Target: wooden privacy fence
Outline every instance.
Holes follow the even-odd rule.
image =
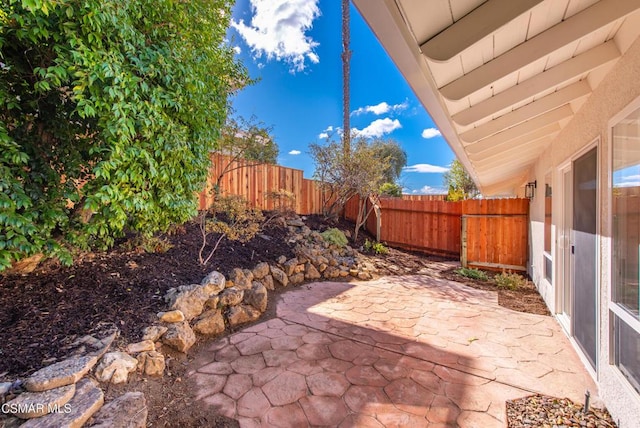
[[[460,257],[462,266],[485,268],[497,270],[505,269],[510,270],[526,271],[528,249],[529,199],[492,199],[490,200],[468,200],[463,202],[461,228],[461,252]]]
[[[316,181],[303,178],[303,171],[271,164],[257,164],[251,161],[241,160],[232,161],[232,157],[218,153],[211,153],[211,160],[212,164],[206,188],[199,195],[199,208],[204,209],[210,207],[213,201],[213,194],[212,190],[218,177],[226,167],[228,172],[224,174],[220,183],[221,194],[225,196],[230,195],[237,195],[245,197],[251,206],[263,210],[271,210],[277,207],[275,198],[269,197],[269,193],[280,190],[285,190],[292,193],[295,198],[294,210],[299,214],[304,215],[322,213],[322,192]]]
[[[380,200],[380,240],[392,246],[403,248],[428,254],[459,258],[463,266],[497,269],[526,270],[528,251],[528,215],[529,203],[528,199],[498,199],[470,200],[459,202],[448,202],[440,200],[409,200],[398,198],[385,198]],[[350,220],[355,220],[357,213],[357,201],[354,197],[345,208],[345,217]],[[378,225],[378,218],[372,213],[366,223],[366,229],[375,236]]]
[[[412,200],[400,198],[380,198],[380,240],[392,246],[425,253],[450,257],[459,257],[460,253],[461,207],[461,202],[447,202],[435,200]],[[358,206],[357,198],[352,198],[345,207],[345,217],[353,221],[357,218]],[[366,221],[366,229],[375,236],[376,234],[378,220],[373,212]]]

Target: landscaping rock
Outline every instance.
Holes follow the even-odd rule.
[[[220,295],[220,299],[219,304],[223,307],[231,306],[235,306],[242,302],[244,295],[244,290],[235,287],[233,288],[228,288]]]
[[[96,361],[108,350],[111,344],[115,339],[119,332],[118,328],[112,323],[100,323],[91,330],[88,334],[77,339],[70,344],[62,347],[69,357],[96,356]]]
[[[272,266],[271,267],[271,272],[272,276],[276,283],[283,287],[285,287],[288,285],[289,281],[288,277],[284,271],[276,267]]]
[[[28,391],[35,392],[44,391],[59,387],[76,383],[80,379],[94,367],[98,360],[97,356],[88,356],[70,358],[40,369],[34,373],[24,382],[24,386]]]
[[[174,310],[170,311],[164,312],[159,312],[157,315],[160,321],[168,323],[179,323],[185,321],[185,315],[179,310]]]
[[[253,282],[254,278],[252,270],[246,269],[242,269],[246,279],[251,283]]]
[[[224,275],[217,271],[213,271],[206,276],[205,276],[201,282],[204,292],[209,296],[218,294],[225,289],[225,279]]]
[[[150,351],[146,351],[141,353],[137,356],[137,369],[143,373],[150,376],[158,375],[161,376],[163,375],[165,368],[165,359],[163,354],[154,350]]]
[[[328,279],[331,279],[336,278],[340,276],[340,270],[334,266],[330,266],[323,272],[323,276]]]
[[[23,428],[49,428],[53,427],[60,428],[80,428],[102,405],[104,401],[104,394],[91,379],[84,378],[77,383],[76,388],[76,392],[72,399],[62,408],[45,416],[35,419],[31,419],[21,426]]]
[[[187,321],[180,323],[175,323],[170,325],[167,332],[164,334],[162,339],[165,344],[181,352],[186,352],[195,344],[196,338],[194,333]]]
[[[150,340],[143,340],[143,341],[135,343],[128,344],[126,348],[128,354],[136,354],[141,352],[150,351],[155,351],[154,341]]]
[[[304,227],[305,225],[305,224],[301,219],[297,219],[293,218],[295,219],[287,219],[286,222],[288,226],[300,227]]]
[[[357,276],[359,280],[370,280],[372,279],[372,275],[369,272],[365,271],[360,271]]]
[[[180,310],[184,315],[186,320],[189,321],[202,313],[204,308],[204,305],[210,296],[206,291],[206,287],[198,284],[192,284],[194,285],[181,286],[176,289],[172,289],[165,297],[169,304],[169,307],[173,310]]]
[[[8,395],[12,388],[13,384],[12,382],[0,382],[0,399],[7,395]]]
[[[220,297],[218,296],[211,296],[205,303],[204,307],[205,311],[209,309],[218,309],[220,305]]]
[[[154,342],[158,341],[163,334],[167,331],[167,327],[163,326],[149,326],[144,329],[143,332],[142,340],[150,340]]]
[[[251,281],[247,277],[244,271],[238,268],[234,268],[229,276],[231,281],[233,281],[235,288],[243,290],[251,287]]]
[[[311,262],[307,263],[305,267],[305,271],[304,275],[305,279],[313,280],[321,278],[321,275],[317,268],[311,263],[309,263]]]
[[[276,261],[279,265],[283,265],[287,260],[286,256],[282,255],[276,259]]]
[[[267,276],[270,272],[268,263],[264,262],[261,262],[256,265],[252,271],[254,278],[260,280]]]
[[[295,273],[289,277],[289,279],[290,283],[295,284],[299,284],[303,282],[305,278],[304,273],[300,272],[296,273]]]
[[[229,308],[229,309],[226,315],[227,321],[230,326],[234,326],[248,322],[253,321],[259,318],[260,312],[256,309],[251,306],[243,304]]]
[[[57,409],[62,409],[64,405],[72,399],[76,390],[75,384],[71,384],[48,390],[41,392],[26,392],[19,395],[14,399],[6,403],[3,407],[7,409],[12,414],[22,419],[28,419],[41,417]]]
[[[289,275],[289,277],[294,274],[295,270],[295,269],[298,264],[299,263],[297,258],[293,258],[286,261],[283,266],[283,270],[288,277]]]
[[[261,279],[261,281],[265,287],[266,289],[271,291],[275,290],[274,281],[272,276],[271,275],[267,275]]]
[[[100,410],[96,412],[93,418],[91,428],[110,428],[115,427],[138,428],[142,428],[146,427],[148,412],[145,396],[142,392],[127,392],[103,406]]]
[[[244,296],[244,302],[258,310],[262,313],[266,310],[268,301],[268,295],[266,287],[260,282],[254,281],[251,289],[245,291]]]
[[[136,370],[138,361],[124,352],[116,351],[105,354],[96,368],[95,375],[98,380],[105,383],[110,382],[114,384],[125,383],[128,379],[128,374]]]
[[[204,335],[215,335],[220,333],[225,330],[225,325],[221,310],[218,309],[214,310],[209,310],[200,315],[193,326],[193,330],[197,333]]]

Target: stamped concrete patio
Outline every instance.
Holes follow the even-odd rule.
[[[254,325],[213,343],[198,354],[190,367],[189,376],[196,386],[195,397],[200,405],[214,406],[219,413],[237,419],[242,427],[292,427],[315,426],[364,427],[499,427],[505,425],[505,400],[540,392],[581,402],[587,389],[595,396],[596,387],[555,320],[551,317],[520,313],[500,307],[495,293],[472,289],[456,283],[423,275],[386,278],[368,282],[334,283],[330,282],[307,284],[283,294],[277,304],[277,318]]]

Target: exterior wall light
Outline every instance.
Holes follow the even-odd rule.
[[[532,200],[535,195],[535,190],[537,186],[537,179],[536,181],[530,182],[525,185],[525,197]]]

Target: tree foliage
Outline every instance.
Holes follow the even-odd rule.
[[[357,238],[358,231],[368,216],[372,208],[365,213],[366,201],[371,198],[375,200],[381,192],[381,188],[388,178],[396,178],[400,174],[393,171],[401,171],[406,161],[406,156],[402,150],[396,151],[397,143],[392,141],[377,140],[370,143],[363,139],[352,141],[350,153],[345,153],[344,147],[340,142],[330,141],[324,144],[311,144],[310,148],[315,164],[314,178],[318,180],[328,196],[324,205],[324,212],[327,217],[337,217],[342,211],[348,200],[355,196],[359,198],[359,211],[355,231],[355,238]],[[393,158],[401,154],[405,156],[402,158]]]
[[[459,160],[455,159],[452,163],[449,171],[444,173],[444,184],[448,189],[448,193],[447,200],[452,201],[457,201],[466,199],[470,199],[478,197],[480,193],[471,177],[467,172],[462,164]]]
[[[215,185],[214,192],[220,193],[219,185],[224,175],[233,170],[244,166],[234,166],[234,162],[240,159],[251,161],[250,164],[259,164],[264,163],[271,164],[275,164],[279,153],[279,149],[270,133],[271,129],[266,126],[253,117],[247,120],[241,117],[235,118],[229,117],[222,130],[218,145],[217,150],[224,154],[229,156],[227,163],[220,170],[218,177],[215,177]]]
[[[208,171],[209,157],[227,114],[228,94],[248,83],[247,72],[224,41],[233,2],[229,0],[21,0],[1,0],[0,5],[0,237],[0,271],[13,261],[37,252],[64,256],[67,245],[107,247],[126,230],[149,233],[192,217],[196,212],[195,193],[202,188]]]

